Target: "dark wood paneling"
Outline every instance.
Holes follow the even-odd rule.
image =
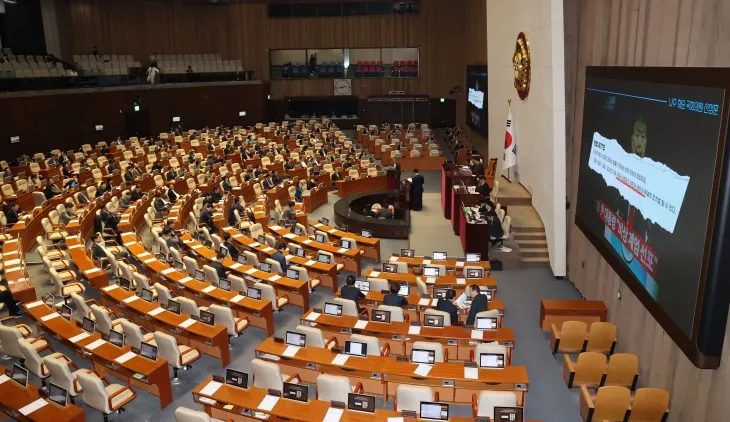
[[[0,145],[4,145],[3,158],[16,157],[23,153],[31,153],[59,148],[78,149],[81,144],[114,139],[125,134],[125,112],[133,111],[133,102],[138,96],[142,98],[142,108],[150,110],[150,127],[153,134],[169,130],[172,116],[180,116],[186,128],[201,128],[205,126],[230,125],[249,125],[264,121],[266,114],[266,93],[268,89],[266,84],[188,87],[181,85],[175,88],[127,90],[121,91],[103,91],[91,93],[62,93],[55,95],[47,95],[0,99],[0,115],[2,119],[0,126]],[[9,145],[9,136],[21,136],[20,144]],[[94,125],[104,125],[104,132],[95,132]],[[247,111],[247,117],[238,117],[238,111]]]

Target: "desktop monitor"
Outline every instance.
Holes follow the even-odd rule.
[[[262,291],[258,288],[251,287],[247,289],[247,293],[248,297],[257,300],[261,300],[262,295]]]
[[[319,243],[325,243],[325,239],[324,235],[320,234],[316,234],[315,237],[315,241]]]
[[[299,227],[298,226],[294,226],[292,231],[295,235],[300,236],[305,236],[305,234],[303,230]]]
[[[367,344],[359,342],[351,341],[345,341],[345,347],[344,354],[361,357],[367,357]]]
[[[348,393],[348,410],[358,411],[362,412],[373,413],[375,412],[375,397],[366,395],[352,393]]]
[[[110,330],[109,335],[109,342],[114,345],[120,348],[124,346],[124,341],[125,337],[123,333],[120,333],[114,330]]]
[[[419,414],[421,419],[430,420],[449,420],[449,404],[430,402],[420,402],[420,410]]]
[[[295,346],[300,347],[305,347],[306,343],[306,335],[304,334],[292,331],[286,331],[286,344]]]
[[[298,257],[304,258],[305,256],[305,250],[300,247],[295,250],[295,255]]]
[[[523,407],[504,407],[494,406],[494,422],[523,422]]]
[[[194,278],[199,281],[205,281],[205,275],[203,271],[198,269],[196,270],[195,271]]]
[[[60,311],[60,315],[64,318],[69,321],[71,321],[72,315],[72,308],[65,304],[63,306],[62,304]]]
[[[470,279],[474,279],[483,278],[483,269],[479,268],[480,269],[467,269],[466,272],[466,278]]]
[[[215,314],[211,312],[202,310],[198,311],[200,312],[199,318],[200,322],[211,326],[215,325]]]
[[[43,299],[44,303],[48,306],[52,308],[54,307],[55,302],[55,298],[53,294],[49,293],[45,295],[44,294]]]
[[[437,267],[424,267],[423,271],[423,275],[426,277],[438,277],[439,275],[439,268]]]
[[[414,256],[414,250],[410,249],[401,249],[401,251],[400,256],[403,257],[413,258]]]
[[[156,259],[160,261],[166,262],[167,260],[167,255],[163,253],[159,253],[156,255]]]
[[[367,238],[372,238],[372,231],[370,230],[362,230],[361,232],[361,236]]]
[[[243,265],[247,265],[247,258],[245,255],[241,254],[238,257],[237,261],[238,263]]]
[[[480,330],[496,330],[498,327],[498,318],[494,317],[477,317],[475,323],[475,329]]]
[[[227,369],[226,373],[225,382],[228,386],[229,385],[240,388],[247,389],[248,385],[248,374],[244,372],[239,371],[232,369]]]
[[[328,226],[329,224],[329,219],[324,217],[320,220],[322,224]]]
[[[184,266],[183,262],[177,261],[175,261],[174,264],[174,269],[177,271],[184,271]]]
[[[167,310],[174,313],[179,315],[181,312],[181,303],[174,300],[169,300],[167,306]]]
[[[225,256],[230,256],[230,254],[228,248],[224,246],[220,246],[219,251],[219,253]]]
[[[440,299],[445,299],[448,291],[450,289],[444,288],[437,288],[439,289],[434,289],[434,297]]]
[[[325,264],[330,264],[331,262],[331,256],[328,255],[320,252],[318,255],[318,261]]]
[[[398,295],[401,296],[408,296],[409,294],[409,285],[407,284],[400,284],[399,287]]]
[[[481,260],[481,254],[479,253],[467,253],[466,256],[466,262],[480,262]]]
[[[442,260],[447,260],[447,253],[445,252],[441,252],[435,251],[434,250],[432,259],[435,260],[444,261]]]
[[[291,279],[294,280],[299,280],[300,276],[300,274],[299,270],[289,268],[286,273],[286,277]]]
[[[325,302],[324,311],[325,314],[330,315],[337,316],[341,316],[342,314],[342,305],[332,303],[328,302]]]
[[[505,368],[505,358],[504,354],[498,353],[480,353],[479,358],[479,366],[484,368],[501,369]]]
[[[140,355],[146,358],[154,361],[157,357],[157,346],[155,346],[145,342],[142,342],[141,345],[140,351]]]
[[[95,321],[87,317],[83,317],[82,325],[82,329],[88,333],[92,335],[95,331]]]
[[[271,273],[272,267],[273,266],[269,263],[265,262],[261,262],[260,265],[260,270],[264,272]]]
[[[11,378],[22,387],[25,388],[28,382],[28,370],[14,363],[12,371]]]
[[[383,272],[386,273],[393,273],[393,274],[397,273],[398,268],[397,264],[385,263],[383,263]]]
[[[361,292],[365,293],[369,292],[370,288],[370,282],[368,281],[360,280],[356,280],[355,283],[355,287],[359,289]]]
[[[432,327],[441,328],[444,326],[444,317],[443,315],[431,314],[424,314],[424,326],[428,327]]]
[[[257,242],[263,245],[266,244],[265,238],[264,235],[258,235],[257,240]]]
[[[199,232],[195,232],[193,235],[193,239],[197,241],[200,241],[201,237],[201,233]]]
[[[219,287],[224,290],[229,291],[231,291],[231,283],[228,279],[222,278],[220,279],[219,280]]]
[[[373,309],[371,312],[371,321],[381,322],[386,323],[390,323],[391,316],[391,312],[387,310],[383,310]]]
[[[50,383],[48,394],[48,399],[52,402],[61,407],[65,408],[67,404],[68,396],[67,390],[53,383]]]
[[[283,388],[282,397],[286,399],[304,402],[308,402],[308,386],[304,385],[289,383],[284,381]]]
[[[154,297],[152,291],[148,289],[143,289],[141,297],[148,302],[152,302]]]
[[[413,363],[430,364],[435,364],[435,350],[417,349],[413,348],[411,354],[411,360]]]
[[[341,248],[350,249],[351,249],[352,245],[351,241],[347,240],[341,240],[340,244]]]

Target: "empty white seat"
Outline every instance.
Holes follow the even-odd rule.
[[[420,403],[423,401],[430,402],[434,402],[434,394],[432,389],[427,386],[417,386],[415,385],[399,384],[396,390],[394,406],[396,411],[401,411],[406,410],[411,411],[420,412]]]
[[[485,391],[481,391],[476,399],[477,404],[475,417],[488,417],[494,420],[494,407],[513,407],[517,406],[517,398],[515,392],[486,390]]]
[[[90,407],[102,412],[105,422],[107,421],[108,415],[121,409],[136,397],[136,393],[129,387],[118,384],[109,384],[105,386],[100,378],[93,372],[78,371],[77,379],[82,389],[82,396],[85,404]]]
[[[452,324],[451,319],[451,315],[447,312],[438,310],[431,308],[427,308],[424,313],[426,314],[443,316],[444,320],[443,326],[449,326]]]
[[[253,383],[254,387],[266,389],[274,389],[279,391],[283,391],[283,383],[286,382],[298,384],[302,381],[298,374],[290,375],[282,374],[278,364],[258,359],[253,359],[251,362],[251,369],[253,376]]]
[[[390,350],[390,345],[387,343],[381,348],[379,339],[377,337],[364,335],[360,334],[352,334],[349,339],[351,341],[363,343],[367,345],[367,355],[378,356],[389,356]]]
[[[381,310],[390,311],[390,318],[391,322],[404,322],[405,320],[403,309],[400,307],[381,304],[376,309]]]
[[[190,409],[183,407],[178,407],[175,411],[176,422],[224,422],[223,420],[212,418],[206,413],[202,411],[198,411]]]
[[[317,389],[317,399],[320,400],[329,402],[336,401],[344,403],[348,403],[348,394],[354,392],[358,394],[362,392],[362,384],[358,382],[358,387],[357,389],[352,386],[349,378],[344,376],[331,375],[327,374],[319,374],[316,381]]]
[[[295,329],[295,331],[306,335],[305,341],[305,345],[314,347],[323,348],[328,348],[330,349],[337,346],[337,341],[335,337],[334,337],[329,340],[325,341],[324,337],[321,330],[319,328],[299,325]]]
[[[434,351],[435,355],[434,359],[435,363],[441,363],[446,361],[448,356],[448,352],[444,350],[443,344],[435,342],[419,341],[415,341],[412,345],[412,349],[418,349],[425,350]]]
[[[157,331],[154,334],[155,342],[158,348],[158,352],[159,356],[167,361],[169,366],[173,367],[173,383],[179,382],[178,375],[178,369],[185,369],[189,368],[190,364],[196,360],[200,359],[201,355],[197,349],[184,345],[178,345],[177,340],[173,336]]]

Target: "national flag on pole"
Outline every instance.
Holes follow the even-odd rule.
[[[517,158],[516,151],[516,140],[514,130],[514,124],[511,106],[508,109],[508,115],[506,123],[506,130],[504,148],[503,159],[504,165],[503,169],[507,169],[516,165]]]

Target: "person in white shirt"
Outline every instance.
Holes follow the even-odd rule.
[[[147,75],[147,81],[148,81],[150,85],[154,85],[156,77],[159,72],[159,69],[155,66],[154,62],[153,64],[151,64],[146,73]]]

